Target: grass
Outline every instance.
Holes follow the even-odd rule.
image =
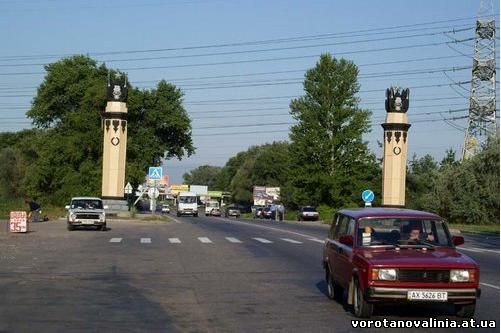
[[[499,234],[500,232],[500,228],[499,224],[488,224],[484,225],[466,224],[449,224],[449,229],[458,229],[462,232],[478,233],[483,234]]]
[[[27,204],[25,204],[23,199],[12,199],[14,200],[0,201],[0,219],[9,219],[10,213],[12,211],[29,211],[29,208]],[[66,211],[64,207],[60,206],[47,205],[43,205],[41,208],[42,212],[41,216],[46,216],[50,219],[55,219],[66,216]]]

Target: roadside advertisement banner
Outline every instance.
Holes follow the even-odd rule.
[[[271,204],[275,201],[279,200],[280,198],[280,189],[281,188],[277,187],[254,186],[253,191],[253,195],[254,205],[263,206]]]
[[[28,231],[27,219],[27,215],[26,211],[11,211],[10,214],[9,227],[9,231],[12,232],[20,232],[24,233]]]
[[[206,195],[208,192],[208,186],[200,185],[190,185],[190,192],[196,193],[195,194],[200,196],[201,195]]]
[[[170,190],[171,194],[177,195],[181,192],[188,192],[189,190],[189,185],[185,184],[172,184]]]
[[[280,200],[280,187],[266,187],[266,192],[267,196],[272,198],[273,201],[277,201]]]
[[[222,191],[208,191],[207,194],[208,197],[213,198],[221,198],[222,196]]]
[[[160,181],[159,180],[159,185],[162,186],[168,186],[169,184],[169,176],[167,175],[163,175]]]

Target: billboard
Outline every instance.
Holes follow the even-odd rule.
[[[172,184],[170,188],[170,193],[174,195],[178,195],[181,192],[188,192],[189,190],[189,185],[183,184]]]
[[[253,195],[254,205],[264,206],[270,204],[271,204],[275,201],[281,200],[280,199],[280,189],[281,188],[277,187],[254,186],[253,191]]]
[[[221,192],[223,191],[208,191],[207,196],[213,198],[221,198],[223,193]]]
[[[202,185],[190,185],[190,192],[192,192],[199,196],[202,195],[206,195],[208,192],[208,186]]]

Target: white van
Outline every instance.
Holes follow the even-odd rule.
[[[210,200],[206,202],[205,207],[205,214],[206,216],[210,215],[211,211],[214,209],[219,209],[219,202],[215,200]]]
[[[195,193],[189,192],[180,192],[177,198],[177,215],[178,217],[182,215],[191,215],[195,217],[198,217],[198,213],[197,196]]]

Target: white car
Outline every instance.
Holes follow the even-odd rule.
[[[67,227],[70,232],[78,226],[82,226],[87,227],[92,226],[96,226],[99,230],[106,231],[106,216],[105,209],[109,208],[103,205],[102,199],[95,197],[75,197],[71,199],[70,205],[64,207],[68,210],[67,221]]]
[[[170,206],[167,204],[163,204],[161,208],[161,212],[164,213],[165,213],[169,214],[170,212]]]

